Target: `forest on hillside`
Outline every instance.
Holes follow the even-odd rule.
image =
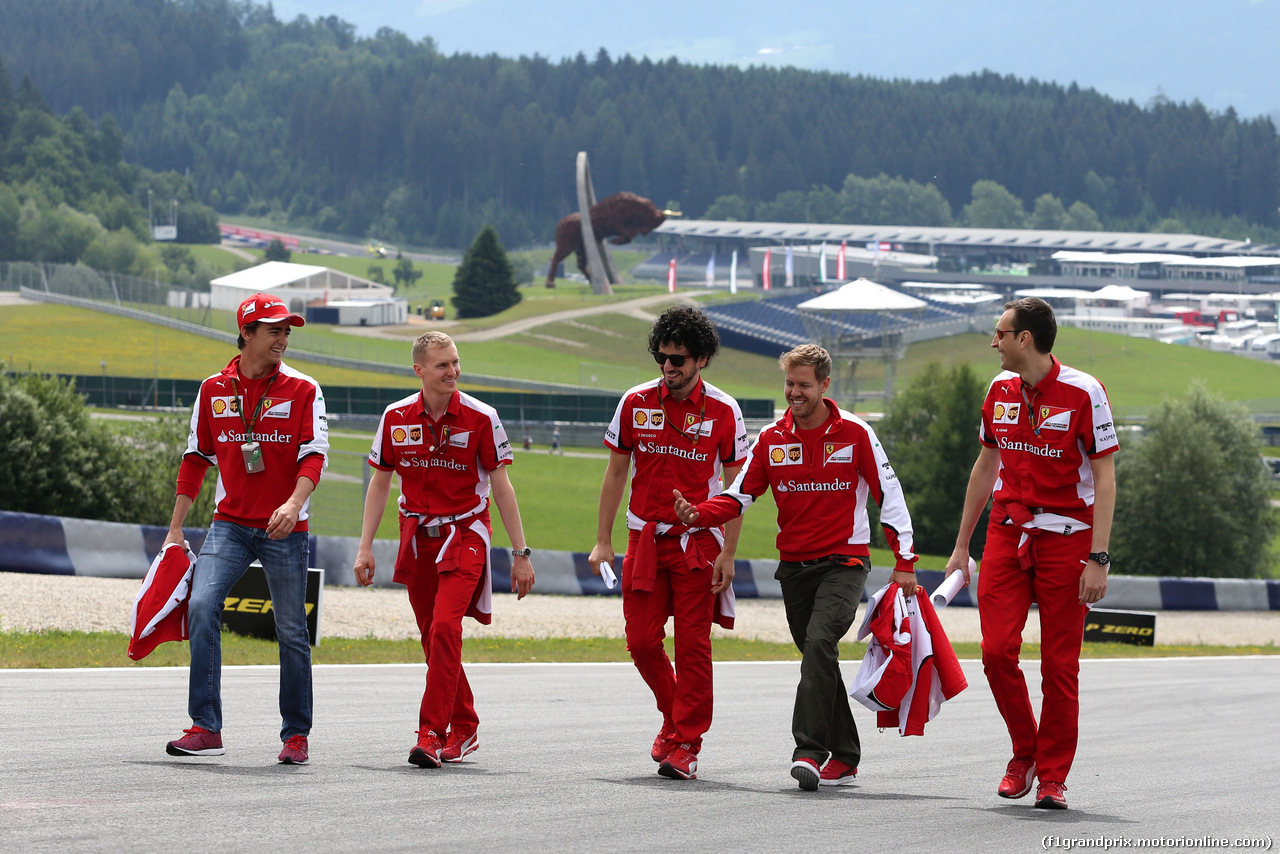
[[[153,198],[161,209],[158,221],[168,224],[171,216],[176,223],[178,241],[186,243],[215,242],[219,239],[216,213],[195,198],[191,184],[175,172],[159,173],[124,161],[124,135],[109,113],[95,123],[79,106],[58,117],[28,75],[15,88],[0,57],[0,262],[17,260],[72,264],[80,262],[97,269],[189,285],[207,285],[209,274],[185,247],[153,243],[148,206]]]
[[[495,224],[508,247],[549,240],[555,220],[574,209],[573,162],[577,150],[589,151],[597,194],[629,189],[692,216],[880,222],[906,216],[904,224],[1045,225],[1052,227],[1202,231],[1258,241],[1276,239],[1280,198],[1280,137],[1269,119],[1210,112],[1198,103],[1123,103],[1087,89],[985,73],[936,82],[891,81],[782,68],[702,66],[597,53],[566,60],[441,54],[430,38],[415,42],[390,27],[358,39],[352,25],[333,17],[279,21],[270,5],[238,0],[0,0],[0,53],[14,76],[28,75],[58,113],[79,108],[87,117],[119,127],[127,161],[187,176],[199,200],[228,215],[245,214],[326,231],[427,245],[466,246],[485,222]],[[1000,222],[983,221],[978,186],[1003,214]]]

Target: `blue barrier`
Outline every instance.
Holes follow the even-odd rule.
[[[168,531],[164,528],[0,511],[0,571],[142,579]],[[1112,575],[1103,606],[1116,609],[1226,611],[1265,610],[1280,611],[1280,580],[1240,579],[1165,578]],[[567,595],[619,595],[617,587],[611,591],[590,571],[586,553],[538,550],[534,556],[537,593]],[[353,567],[358,539],[311,535],[310,566],[326,568],[326,584],[355,585]],[[774,578],[775,560],[739,560],[735,562],[734,591],[738,599],[781,598],[780,586]],[[374,584],[389,587],[398,543],[380,539],[373,546],[378,569]],[[510,552],[504,548],[491,550],[494,592],[510,591]],[[866,588],[872,592],[888,582],[891,568],[877,566],[871,573]],[[941,571],[919,570],[917,579],[926,589],[933,590],[944,579]],[[971,607],[977,603],[973,586],[960,591],[951,606]],[[208,531],[189,527],[183,533],[197,552]]]

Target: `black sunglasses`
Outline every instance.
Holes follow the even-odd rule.
[[[668,359],[675,368],[682,368],[685,364],[687,359],[692,357],[678,354],[666,354],[659,352],[654,352],[653,355],[657,364],[663,367]]]

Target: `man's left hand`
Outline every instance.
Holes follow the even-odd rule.
[[[1106,595],[1108,567],[1101,566],[1093,560],[1088,560],[1082,573],[1079,586],[1079,604],[1095,604]]]
[[[269,538],[275,540],[279,540],[289,536],[297,525],[300,509],[294,506],[289,501],[273,511],[266,530]]]
[[[535,582],[535,575],[529,556],[521,556],[512,558],[511,580],[512,584],[511,590],[517,594],[517,600],[523,599],[530,591]]]
[[[735,573],[734,557],[722,551],[713,564],[713,571],[711,592],[717,595],[731,586]]]

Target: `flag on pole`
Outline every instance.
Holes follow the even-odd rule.
[[[706,267],[706,287],[710,288],[714,287],[715,279],[715,254],[712,252]]]
[[[827,248],[825,241],[821,245],[819,260],[819,280],[822,284],[827,282],[826,270]]]
[[[764,257],[762,275],[762,286],[764,291],[769,291],[771,288],[771,249],[766,249]]]
[[[842,240],[837,257],[837,280],[844,281],[847,279],[846,272],[846,242]]]
[[[676,285],[677,263],[674,257],[669,261],[668,280],[668,293],[676,293]]]
[[[730,279],[730,294],[737,294],[737,250],[734,249],[731,256]]]
[[[793,247],[789,244],[787,247],[785,262],[785,288],[794,288],[794,272]]]

